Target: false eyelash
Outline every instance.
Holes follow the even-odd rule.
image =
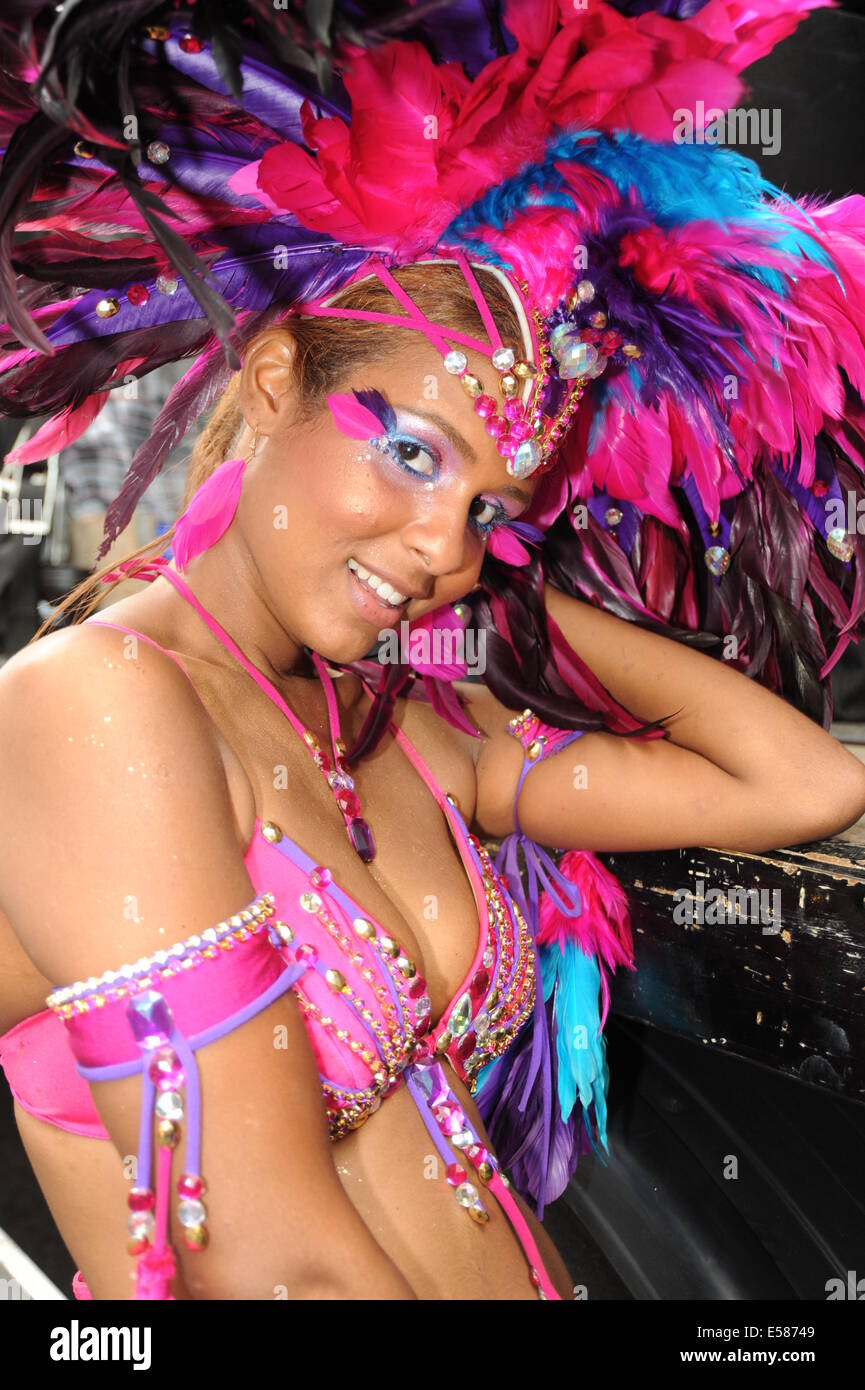
[[[396,446],[400,443],[409,443],[416,444],[426,453],[430,456],[438,470],[438,458],[434,457],[435,451],[428,445],[410,435],[395,432],[370,439],[368,442],[381,452],[387,454],[398,467],[415,478],[426,481],[435,481],[438,475],[438,471],[434,475],[424,474],[413,468],[400,457]]]
[[[506,524],[510,519],[509,514],[502,508],[489,522],[485,523],[478,522],[476,518],[470,516],[469,521],[478,532],[484,535],[488,535],[493,531]]]

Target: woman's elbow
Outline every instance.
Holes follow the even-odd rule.
[[[820,789],[820,798],[807,808],[812,839],[827,838],[842,833],[865,815],[865,763],[845,749],[845,758],[835,767],[827,770]]]

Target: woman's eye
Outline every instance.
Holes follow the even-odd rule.
[[[432,451],[424,446],[419,441],[409,438],[402,438],[394,437],[389,440],[389,451],[395,458],[396,462],[409,471],[430,477],[434,475],[436,467],[436,459]]]
[[[439,458],[435,450],[410,436],[401,437],[394,434],[370,441],[402,469],[412,475],[433,479],[437,477]],[[488,534],[494,529],[510,519],[503,507],[481,498],[475,498],[471,505],[469,522],[480,535]]]
[[[479,498],[472,503],[472,508],[480,507],[480,513],[471,512],[470,517],[471,521],[480,532],[487,533],[494,529],[496,525],[500,524],[508,519],[507,515],[502,508]]]

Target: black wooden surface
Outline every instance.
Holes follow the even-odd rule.
[[[833,838],[761,854],[705,848],[599,855],[629,896],[636,971],[617,970],[611,989],[612,1012],[619,1018],[644,1023],[668,1033],[764,1065],[810,1084],[826,1087],[862,1104],[865,1100],[865,848],[854,838]],[[694,906],[701,890],[707,917],[713,895],[722,894],[718,921],[678,921],[686,893],[691,893]],[[745,898],[744,894],[763,892],[764,917],[758,917],[759,897]],[[494,855],[498,843],[490,840],[487,846]]]
[[[861,1102],[865,1096],[865,848],[850,840],[833,839],[761,854],[700,848],[659,853],[604,856],[606,863],[630,894],[637,971],[617,973],[611,996],[617,1014],[772,1067],[798,1079],[829,1088]],[[676,890],[697,891],[697,880],[703,879],[705,894],[721,889],[732,920],[689,924],[675,921]],[[776,923],[735,919],[736,900],[730,901],[731,888],[764,890],[766,907],[780,906]]]

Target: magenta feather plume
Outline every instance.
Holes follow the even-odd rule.
[[[384,394],[373,388],[348,393],[332,393],[327,399],[337,427],[350,437],[367,440],[384,435],[390,435],[396,430],[396,414]]]
[[[452,604],[447,603],[415,620],[411,621],[408,626],[407,659],[412,668],[423,676],[430,676],[446,681],[462,679],[469,673],[464,660],[436,661],[436,652],[444,657],[457,655],[462,645],[466,622],[456,613]],[[424,660],[424,652],[429,655],[430,661]]]
[[[198,489],[176,524],[172,544],[173,553],[178,570],[184,571],[193,558],[217,542],[228,528],[235,514],[240,496],[245,459],[239,458],[223,461]]]
[[[106,391],[89,396],[79,407],[48,420],[27,440],[5,456],[5,462],[15,465],[23,465],[42,460],[71,446],[100,414],[111,393]]]
[[[541,894],[539,908],[537,945],[558,944],[564,955],[564,942],[574,940],[586,956],[597,958],[611,973],[620,965],[635,970],[628,900],[619,882],[593,853],[586,851],[569,850],[561,858],[555,867],[579,889],[582,911],[576,917],[566,917],[546,891]],[[601,1024],[602,1029],[609,1009],[610,993],[605,969],[600,969],[603,1006]]]
[[[359,401],[354,393],[330,393],[326,399],[337,428],[344,434],[352,438],[366,440],[376,437],[382,432],[381,423],[373,411]]]
[[[510,530],[505,523],[495,528],[487,540],[487,550],[497,558],[511,565],[522,566],[530,562],[531,554]]]

